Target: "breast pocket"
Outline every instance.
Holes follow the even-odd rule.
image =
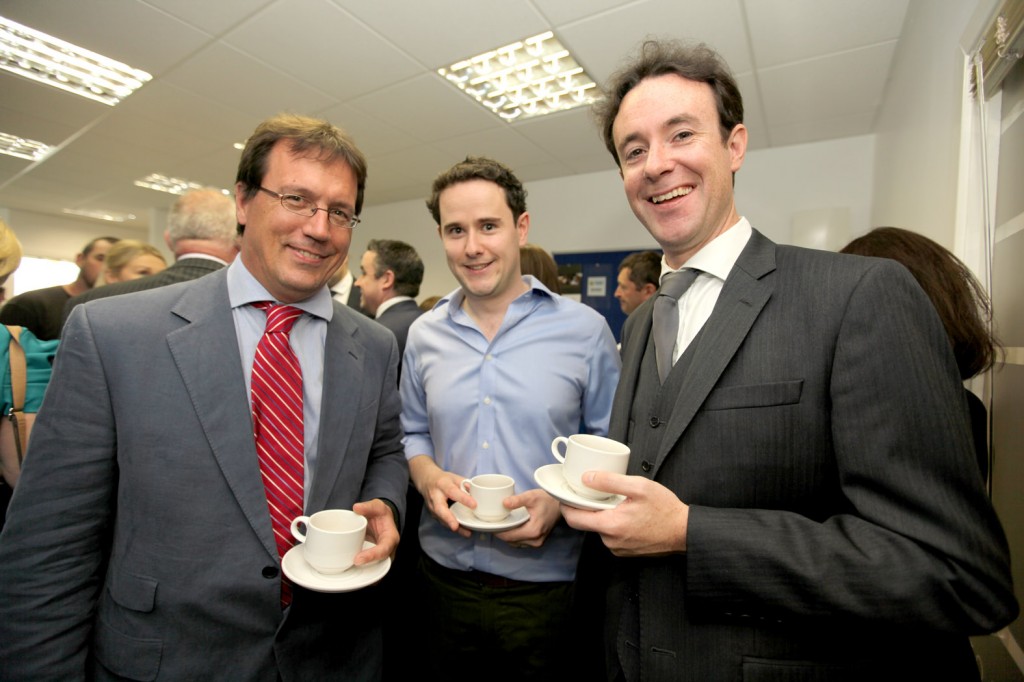
[[[707,411],[765,407],[779,406],[799,403],[804,381],[800,379],[777,382],[747,385],[719,387],[711,392],[704,404],[703,409]]]

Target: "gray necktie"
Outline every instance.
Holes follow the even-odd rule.
[[[686,269],[666,274],[658,291],[653,310],[653,332],[658,372],[662,384],[672,369],[672,355],[678,333],[679,319],[677,302],[699,275],[700,271],[693,269]]]

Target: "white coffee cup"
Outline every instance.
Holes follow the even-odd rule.
[[[350,568],[354,562],[354,558],[362,548],[367,525],[366,518],[349,510],[324,510],[309,516],[299,516],[291,522],[291,532],[298,541],[303,543],[303,556],[308,564],[316,571],[323,574],[339,574]],[[300,532],[300,525],[305,526],[305,532]]]
[[[597,500],[609,498],[610,494],[587,487],[581,481],[582,474],[587,471],[598,470],[622,474],[626,473],[630,452],[629,447],[612,439],[590,434],[578,434],[568,437],[557,437],[552,441],[551,450],[556,459],[563,464],[562,471],[565,479],[572,490],[583,497]],[[561,455],[560,446],[565,443],[565,455]]]
[[[494,522],[503,520],[510,514],[510,510],[503,506],[503,501],[508,497],[514,494],[514,479],[508,476],[500,474],[482,474],[469,479],[464,479],[460,484],[464,491],[473,497],[477,504],[476,510],[472,510],[476,517],[483,521]]]

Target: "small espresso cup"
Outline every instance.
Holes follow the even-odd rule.
[[[630,450],[626,445],[604,437],[587,434],[577,434],[569,437],[557,437],[552,441],[551,448],[554,457],[563,464],[562,471],[567,483],[572,490],[581,496],[590,499],[599,500],[609,498],[610,494],[587,487],[581,481],[582,474],[587,471],[598,470],[622,474],[626,473]],[[562,455],[560,445],[565,443],[565,454]]]
[[[472,510],[476,517],[483,521],[494,522],[503,520],[510,514],[510,510],[503,506],[503,501],[508,497],[514,494],[514,479],[508,476],[499,474],[482,474],[469,479],[464,479],[460,484],[464,491],[474,498],[477,504],[476,510]]]
[[[298,516],[291,522],[291,532],[296,539],[303,543],[303,556],[309,565],[316,571],[323,574],[339,574],[350,568],[354,562],[354,558],[362,548],[367,525],[366,518],[349,510],[323,510],[308,516]],[[300,533],[300,525],[305,526],[305,531]]]

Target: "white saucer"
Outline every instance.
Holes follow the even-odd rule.
[[[530,519],[530,515],[525,507],[520,507],[511,511],[508,517],[499,521],[486,521],[479,519],[471,509],[460,503],[456,502],[449,508],[462,526],[468,529],[481,532],[498,532],[511,529],[524,524]]]
[[[614,508],[626,498],[622,495],[616,495],[600,500],[591,499],[581,496],[570,488],[562,472],[563,465],[559,462],[539,467],[534,474],[534,478],[538,485],[548,493],[560,501],[570,506],[588,510],[606,510]]]
[[[286,553],[282,561],[282,569],[285,575],[296,584],[311,590],[320,592],[337,593],[353,591],[375,584],[385,576],[391,567],[391,558],[386,558],[377,562],[360,566],[354,566],[339,574],[332,575],[322,574],[314,570],[306,561],[303,554],[303,544],[295,546]],[[363,550],[373,547],[374,543],[365,540]]]

